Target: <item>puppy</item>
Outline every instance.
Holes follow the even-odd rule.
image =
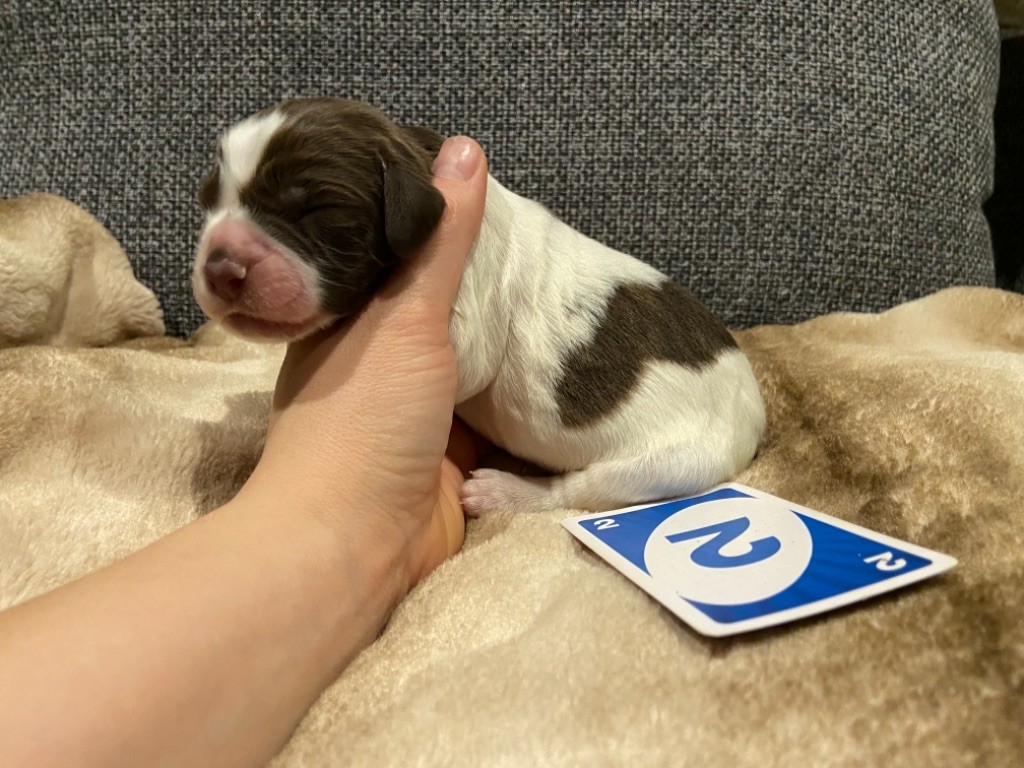
[[[469,256],[450,320],[450,336],[458,368],[457,414],[476,431],[510,453],[552,472],[548,477],[522,477],[492,469],[478,469],[461,489],[464,509],[473,516],[491,510],[535,511],[564,508],[598,511],[697,492],[732,477],[752,461],[765,427],[764,404],[751,366],[725,327],[692,294],[643,262],[593,241],[561,222],[539,204],[514,195],[490,177],[482,230]],[[393,124],[379,111],[360,102],[324,98],[287,101],[242,121],[220,136],[216,163],[200,189],[199,200],[208,215],[198,245],[193,277],[195,297],[205,313],[246,337],[290,341],[357,313],[394,269],[428,239],[443,213],[444,199],[432,184],[431,167],[443,137],[427,129]]]

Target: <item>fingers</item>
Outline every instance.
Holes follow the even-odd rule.
[[[444,554],[445,558],[455,554],[462,546],[465,536],[465,518],[461,502],[459,498],[459,490],[462,484],[463,478],[457,467],[448,461],[442,461],[438,500],[440,516],[444,531]]]
[[[457,417],[454,416],[450,430],[446,455],[464,476],[468,476],[469,472],[478,467],[480,460],[492,447],[489,441],[474,432]]]
[[[394,289],[407,296],[411,295],[438,307],[447,315],[457,293],[466,257],[479,232],[484,210],[488,175],[486,158],[480,145],[468,137],[458,136],[445,140],[434,164],[434,184],[445,197],[446,207],[440,223],[430,239],[410,260],[408,266],[396,280]]]

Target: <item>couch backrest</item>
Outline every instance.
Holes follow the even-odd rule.
[[[642,257],[688,285],[733,326],[794,321],[832,310],[878,310],[953,283],[992,284],[990,237],[980,208],[992,180],[992,116],[999,42],[990,0],[864,0],[839,11],[802,0],[658,0],[642,3],[523,0],[436,2],[174,2],[170,0],[98,0],[88,3],[12,0],[0,14],[0,196],[43,190],[64,194],[94,212],[126,246],[140,277],[158,292],[172,332],[187,333],[201,320],[189,292],[189,261],[200,220],[194,190],[211,157],[215,134],[233,121],[284,96],[334,94],[372,101],[397,119],[475,136],[488,150],[494,174],[515,191],[540,200],[585,233]]]

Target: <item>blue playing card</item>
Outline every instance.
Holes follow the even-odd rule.
[[[956,559],[883,535],[738,484],[726,484],[689,498],[570,518],[562,523],[571,533],[696,630],[708,636],[726,636],[776,625],[839,608],[925,579],[956,566]]]

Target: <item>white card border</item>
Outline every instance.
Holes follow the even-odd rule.
[[[955,558],[848,522],[738,483],[725,483],[691,496],[567,518],[560,523],[571,534],[635,584],[653,597],[676,616],[702,635],[713,637],[724,637],[787,623],[823,613],[893,591],[952,569],[958,562]],[[732,489],[756,498],[783,502],[794,511],[828,524],[929,560],[931,564],[911,572],[814,602],[762,616],[730,623],[715,621],[677,595],[675,591],[659,582],[581,525],[585,521],[604,518],[646,508],[706,495],[724,489]]]

